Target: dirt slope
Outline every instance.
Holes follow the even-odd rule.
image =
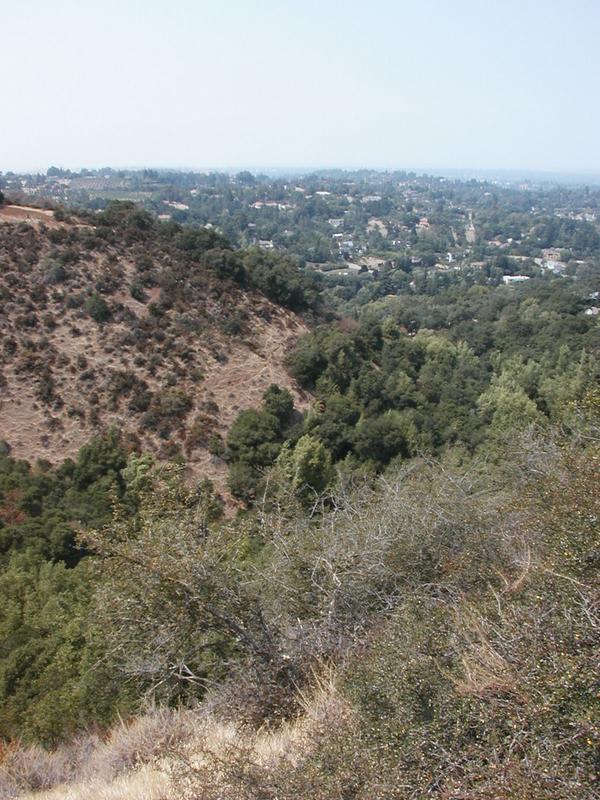
[[[73,454],[94,434],[116,423],[128,434],[132,447],[151,452],[161,459],[183,458],[192,474],[209,476],[223,489],[226,467],[217,455],[219,442],[240,410],[260,405],[262,393],[272,382],[290,388],[300,409],[310,400],[291,380],[284,367],[285,355],[306,328],[299,316],[227,280],[220,280],[200,265],[183,261],[152,233],[142,235],[98,230],[91,225],[36,222],[32,225],[19,214],[7,217],[5,208],[0,218],[0,438],[10,445],[13,456],[33,461],[40,458],[56,463]]]

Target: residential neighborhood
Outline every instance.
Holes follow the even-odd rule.
[[[51,207],[66,205],[101,211],[111,200],[132,201],[141,205],[164,223],[212,226],[239,247],[252,247],[289,255],[300,267],[318,274],[327,285],[352,283],[356,290],[387,274],[387,288],[398,293],[416,282],[463,279],[514,286],[545,273],[569,281],[597,256],[599,244],[599,190],[583,192],[565,186],[482,179],[460,180],[402,171],[351,171],[333,170],[294,175],[146,170],[82,170],[77,173],[51,166],[45,174],[0,174],[0,188],[17,202],[34,202]]]

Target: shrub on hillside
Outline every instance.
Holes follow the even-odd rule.
[[[100,324],[109,321],[111,317],[111,311],[106,301],[97,292],[93,292],[85,301],[85,310],[94,321]]]
[[[250,283],[272,301],[296,311],[301,311],[315,304],[317,296],[315,284],[309,277],[301,272],[295,262],[289,258],[265,252],[257,249],[246,251],[243,260],[243,264]]]
[[[598,602],[599,496],[597,490],[598,446],[579,454],[568,446],[561,454],[538,443],[529,451],[521,478],[527,485],[505,506],[468,475],[426,466],[385,482],[383,492],[337,499],[334,512],[313,530],[275,515],[271,544],[277,553],[272,564],[273,606],[266,611],[298,619],[304,637],[310,622],[321,621],[320,634],[310,636],[313,648],[344,629],[358,635],[355,646],[346,651],[336,680],[343,715],[325,719],[320,729],[299,723],[290,747],[265,751],[249,737],[218,752],[203,748],[198,770],[185,772],[192,797],[297,800],[341,798],[412,800],[416,797],[535,800],[595,800],[600,746],[600,703],[595,662],[600,645]],[[297,646],[299,629],[291,639]]]
[[[168,438],[173,427],[181,424],[193,405],[192,400],[183,389],[173,386],[154,393],[151,397],[150,405],[143,418],[143,424],[147,427],[158,432],[162,438]]]

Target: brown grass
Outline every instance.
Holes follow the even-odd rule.
[[[303,697],[304,715],[299,719],[274,730],[252,731],[216,721],[207,711],[186,711],[152,710],[129,724],[121,723],[104,738],[96,734],[89,734],[50,753],[39,747],[10,747],[0,762],[0,797],[24,800],[174,800],[197,788],[199,779],[214,781],[217,773],[225,783],[227,779],[219,765],[224,759],[233,766],[237,759],[250,762],[256,769],[267,772],[283,763],[294,764],[296,758],[327,732],[349,712],[347,706],[338,694],[330,674],[326,673],[316,683],[313,691]]]
[[[27,796],[27,792],[53,791],[52,796],[62,796],[55,794],[57,787],[68,785],[110,785],[127,771],[137,771],[140,767],[148,765],[177,745],[192,738],[197,721],[191,712],[176,712],[165,709],[154,709],[128,723],[122,722],[116,726],[105,736],[95,733],[83,734],[77,739],[50,752],[38,746],[21,747],[15,746],[8,748],[0,763],[0,796],[13,797]],[[150,771],[146,769],[144,783],[148,782]]]

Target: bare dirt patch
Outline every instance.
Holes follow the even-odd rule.
[[[44,223],[49,227],[59,227],[60,223],[54,219],[54,211],[25,206],[7,205],[0,207],[0,220],[8,222]]]
[[[476,242],[477,234],[475,225],[473,219],[473,215],[470,211],[468,221],[465,227],[465,234],[467,243],[472,244]]]

